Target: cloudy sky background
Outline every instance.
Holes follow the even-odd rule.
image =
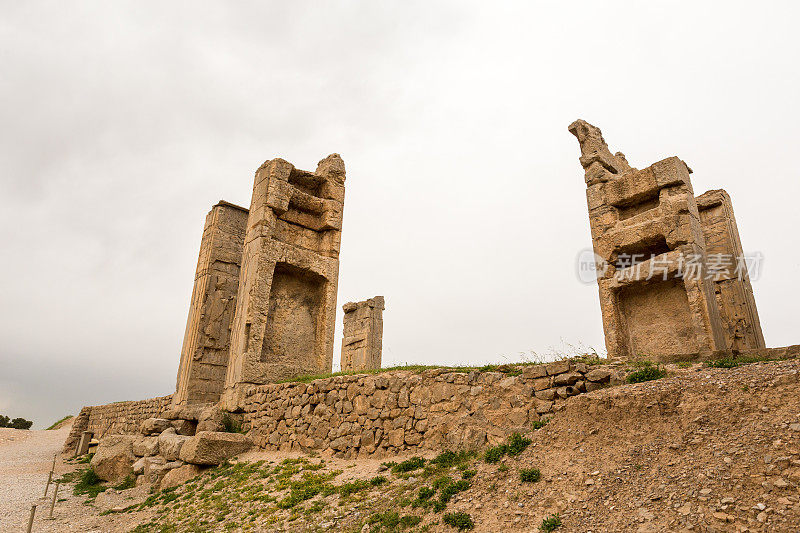
[[[406,363],[470,364],[513,361],[579,344],[605,350],[596,288],[576,280],[575,256],[591,244],[578,147],[566,126],[579,116],[601,127],[609,144],[638,168],[675,154],[692,166],[695,192],[724,187],[732,196],[744,249],[764,253],[763,275],[753,283],[767,345],[797,344],[800,256],[796,243],[800,189],[797,170],[799,53],[796,3],[643,3],[365,1],[361,2],[0,2],[0,243],[0,413],[33,419],[40,428],[84,405],[157,396],[173,391],[204,216],[219,198],[248,206],[254,170],[265,160],[280,156],[309,171],[328,153],[340,152],[348,168],[338,303],[386,295],[384,366]],[[342,313],[337,319],[337,365]]]

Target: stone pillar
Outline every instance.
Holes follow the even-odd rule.
[[[354,371],[375,370],[381,368],[383,322],[382,315],[385,305],[384,296],[376,296],[368,300],[352,303],[348,303],[343,306],[344,313],[343,324],[343,339],[341,351],[341,371]]]
[[[179,405],[218,401],[224,389],[230,346],[230,329],[236,304],[241,260],[248,213],[247,209],[221,201],[207,215],[202,239],[178,373],[176,392],[172,402]]]
[[[231,339],[230,358],[226,378],[225,402],[228,409],[236,408],[241,392],[247,384],[262,384],[310,373],[328,372],[332,369],[333,342],[344,193],[345,166],[338,154],[332,154],[320,162],[315,172],[301,171],[282,159],[267,161],[256,171],[242,259],[242,268]]]
[[[747,268],[743,264],[743,251],[730,197],[724,190],[711,190],[696,198],[706,245],[706,252],[715,288],[715,293],[726,340],[725,348],[736,351],[766,348]]]
[[[93,437],[93,432],[89,431],[83,431],[81,437],[76,449],[75,457],[78,457],[84,455],[88,452],[91,441]]]
[[[726,339],[715,294],[715,284],[707,275],[706,242],[689,175],[692,171],[678,157],[670,157],[641,170],[632,168],[621,153],[611,154],[599,129],[579,119],[568,128],[580,142],[581,154],[580,161],[584,169],[594,253],[601,263],[598,285],[608,354],[613,357],[628,357],[690,353],[705,353],[726,348]]]

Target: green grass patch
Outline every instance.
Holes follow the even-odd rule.
[[[508,447],[505,443],[500,445],[488,448],[484,453],[484,461],[487,463],[496,463],[500,461],[508,452]]]
[[[561,526],[562,522],[558,513],[549,516],[543,519],[539,529],[544,532],[551,532],[555,530]]]
[[[546,418],[533,422],[532,427],[533,430],[537,430],[542,428],[549,423],[550,419],[550,418]]]
[[[526,483],[531,482],[538,482],[541,478],[541,471],[537,468],[530,468],[526,469],[520,469],[519,472],[521,481]]]
[[[638,367],[639,369],[629,374],[625,380],[629,383],[638,383],[660,379],[666,376],[666,372],[661,365],[656,365],[649,361],[637,361],[634,366]]]
[[[78,474],[77,481],[73,489],[73,493],[76,495],[86,495],[91,499],[95,498],[99,493],[103,492],[108,488],[101,484],[102,481],[91,467],[83,470]]]
[[[126,490],[132,488],[134,488],[136,484],[136,480],[134,475],[128,475],[118,484],[113,487],[114,489],[119,490]]]
[[[394,464],[391,468],[392,472],[396,474],[400,473],[404,473],[419,469],[425,467],[425,459],[418,457],[413,457],[400,463]]]
[[[375,486],[380,486],[388,482],[387,478],[381,475],[373,477],[370,481],[370,485]]]
[[[532,441],[528,438],[523,436],[519,433],[513,433],[508,440],[508,454],[511,456],[515,456],[520,454],[530,445]]]
[[[462,512],[458,512],[456,513],[446,513],[443,517],[443,521],[444,523],[461,531],[470,530],[474,529],[474,522],[469,514]]]

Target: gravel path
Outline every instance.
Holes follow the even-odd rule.
[[[46,517],[49,508],[42,497],[49,472],[52,466],[54,455],[59,452],[72,426],[69,424],[58,430],[45,430],[31,431],[0,428],[0,531],[25,531],[31,505],[37,503],[36,522]],[[56,476],[60,476],[64,468],[58,460],[56,468]]]

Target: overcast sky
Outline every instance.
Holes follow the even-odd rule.
[[[330,152],[341,153],[347,168],[338,304],[382,294],[386,300],[383,366],[407,363],[458,364],[514,361],[580,344],[605,352],[596,286],[577,281],[575,255],[591,245],[579,148],[566,127],[579,116],[600,127],[613,152],[619,150],[638,168],[675,154],[692,166],[695,192],[724,187],[732,196],[744,249],[764,253],[763,273],[753,284],[767,346],[797,344],[800,259],[797,243],[799,182],[797,167],[799,70],[796,3],[552,2],[381,1],[345,2],[59,2],[0,2],[0,243],[0,413],[33,419],[40,428],[84,405],[165,395],[173,391],[204,217],[220,198],[248,207],[254,170],[264,161],[279,156],[308,171]],[[341,309],[337,318],[336,365],[341,334]]]

